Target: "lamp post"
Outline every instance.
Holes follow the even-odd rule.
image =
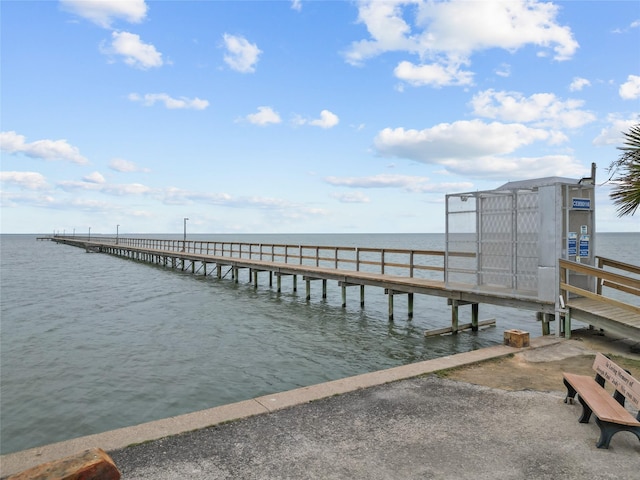
[[[185,217],[184,220],[184,227],[183,244],[183,251],[186,250],[186,223],[189,218]]]
[[[91,239],[91,227],[89,227],[88,240],[89,242]]]
[[[116,245],[118,244],[119,240],[119,225],[120,227],[119,223],[117,226],[116,241]]]

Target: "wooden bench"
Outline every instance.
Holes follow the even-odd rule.
[[[600,448],[608,448],[612,436],[619,431],[628,431],[634,433],[640,441],[640,410],[635,418],[625,407],[625,399],[629,401],[636,409],[640,409],[640,382],[633,378],[629,372],[624,370],[602,354],[597,353],[592,367],[596,374],[595,379],[590,376],[563,373],[564,383],[567,388],[565,403],[573,403],[576,393],[583,408],[582,416],[579,421],[583,423],[588,423],[592,413],[596,416],[596,423],[600,429],[601,434],[596,446]],[[613,396],[605,389],[605,382],[609,382],[616,390]]]

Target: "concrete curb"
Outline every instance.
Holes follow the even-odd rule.
[[[151,441],[189,431],[196,430],[227,422],[283,409],[340,394],[387,383],[509,355],[524,350],[539,348],[563,342],[561,338],[546,336],[532,339],[530,347],[518,348],[501,345],[369,373],[265,396],[195,412],[55,443],[0,456],[0,476],[4,477],[52,460],[72,455],[86,449],[96,447],[109,451],[124,448],[131,445]]]

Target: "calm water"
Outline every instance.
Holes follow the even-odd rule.
[[[266,394],[501,343],[504,329],[523,328],[538,336],[540,329],[533,312],[481,305],[480,318],[497,318],[498,326],[480,332],[424,339],[423,330],[450,325],[450,312],[445,299],[415,295],[414,320],[406,321],[406,300],[400,295],[395,302],[395,323],[387,322],[387,300],[382,289],[367,288],[365,309],[359,306],[359,289],[348,290],[347,309],[341,309],[341,292],[336,282],[328,282],[328,298],[322,301],[319,282],[312,283],[312,300],[306,303],[303,282],[293,294],[291,280],[283,279],[281,295],[265,281],[255,290],[245,271],[237,285],[228,278],[219,280],[101,254],[87,254],[81,249],[38,240],[28,235],[1,235],[0,453],[5,453],[242,400]],[[435,234],[377,235],[239,235],[189,236],[193,239],[272,243],[422,249],[444,249],[444,235]],[[596,254],[637,264],[636,253],[640,234],[598,234]],[[463,306],[461,322],[468,322],[469,311]]]

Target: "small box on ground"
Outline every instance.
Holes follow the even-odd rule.
[[[512,347],[519,348],[528,347],[530,344],[529,332],[517,329],[504,330],[504,344]]]

